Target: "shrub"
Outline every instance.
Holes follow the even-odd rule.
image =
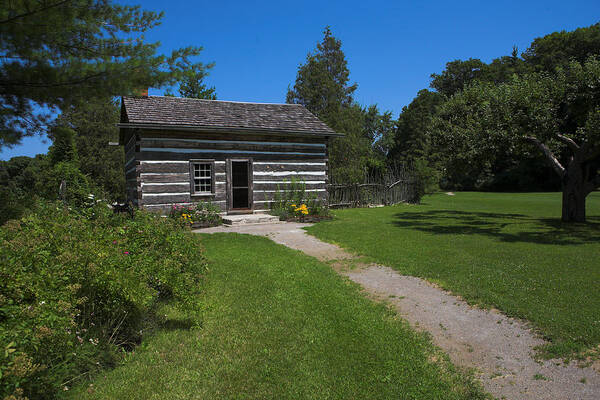
[[[205,226],[216,226],[222,224],[222,219],[220,215],[220,208],[211,202],[205,202],[201,201],[193,205],[173,205],[169,215],[170,218],[177,221],[184,226],[198,225]]]
[[[133,219],[113,214],[104,203],[100,202],[87,209],[70,210],[58,202],[40,204],[35,211],[18,220],[10,221],[0,228],[0,320],[0,397],[22,394],[30,398],[47,398],[69,386],[80,377],[115,363],[119,350],[132,348],[141,339],[143,318],[150,316],[160,298],[175,298],[189,312],[198,312],[197,294],[206,265],[197,237],[188,233],[172,221],[150,213],[137,211]]]
[[[309,216],[320,218],[329,218],[329,208],[319,200],[314,192],[307,192],[305,182],[292,178],[289,184],[284,180],[285,189],[283,191],[278,184],[274,195],[274,199],[270,204],[271,214],[279,216],[281,220],[286,220],[295,219],[304,220]]]

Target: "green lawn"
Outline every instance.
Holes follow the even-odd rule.
[[[121,366],[96,378],[91,387],[87,383],[69,391],[68,397],[94,399],[311,399],[350,399],[355,398],[384,399],[464,399],[483,398],[482,393],[470,379],[457,371],[431,344],[424,335],[418,334],[386,307],[372,302],[361,294],[357,286],[340,277],[328,266],[300,253],[276,244],[264,238],[233,234],[202,236],[211,266],[202,300],[206,307],[201,318],[201,327],[189,329],[191,323],[168,307],[164,310],[169,315],[168,324],[145,340]]]
[[[565,225],[560,222],[561,201],[559,193],[502,194],[494,193],[465,193],[453,195],[439,194],[425,197],[421,205],[402,205],[371,209],[351,209],[335,211],[335,220],[320,223],[308,228],[308,232],[324,240],[335,243],[406,274],[422,277],[439,284],[473,303],[497,307],[509,315],[529,320],[553,343],[541,352],[548,356],[568,356],[574,352],[584,351],[600,344],[600,193],[591,193],[587,203],[588,223],[584,225]]]

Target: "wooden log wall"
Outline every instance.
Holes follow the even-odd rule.
[[[138,197],[139,197],[138,190],[139,186],[138,177],[136,170],[137,165],[136,158],[136,137],[134,133],[129,133],[129,136],[126,140],[124,148],[125,154],[125,163],[124,167],[126,184],[126,194],[127,202],[131,202],[135,206],[139,206]]]
[[[131,137],[135,139],[126,144],[126,173],[128,198],[135,198],[134,204],[146,209],[159,211],[165,213],[175,204],[192,204],[201,200],[209,200],[220,207],[223,212],[227,210],[226,159],[252,159],[253,167],[253,210],[267,210],[277,190],[285,190],[285,182],[295,178],[304,180],[307,192],[316,194],[324,202],[327,198],[327,139],[323,137],[313,137],[225,134],[208,134],[184,132],[143,131]],[[215,160],[215,194],[208,196],[191,196],[190,172],[189,161],[197,159]]]

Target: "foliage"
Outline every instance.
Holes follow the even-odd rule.
[[[355,183],[363,181],[367,170],[372,152],[371,144],[363,129],[365,125],[365,116],[364,109],[356,103],[351,106],[343,108],[340,112],[336,130],[342,132],[346,135],[340,138],[336,138],[330,141],[329,154],[329,160],[330,170],[329,177],[332,182],[344,182]]]
[[[211,267],[202,296],[202,302],[208,305],[202,319],[202,331],[196,332],[185,329],[186,315],[166,311],[172,325],[181,329],[164,329],[148,340],[126,364],[94,381],[68,393],[72,399],[118,399],[181,398],[225,399],[242,397],[252,399],[369,399],[416,398],[457,400],[485,398],[478,386],[449,362],[423,334],[419,334],[386,307],[374,303],[361,294],[357,286],[339,278],[331,267],[301,253],[256,236],[226,233],[201,235]]]
[[[43,172],[40,179],[36,184],[38,193],[45,199],[52,200],[64,200],[65,203],[73,207],[80,207],[85,206],[89,197],[94,197],[94,189],[87,176],[80,171],[76,163],[64,161],[53,166],[48,170]],[[61,194],[61,185],[64,181],[64,192]]]
[[[40,203],[35,209],[20,220],[11,221],[0,228],[0,318],[0,346],[2,350],[0,396],[8,396],[20,387],[28,398],[52,398],[57,392],[69,387],[81,377],[115,363],[119,348],[128,349],[140,341],[142,322],[154,309],[158,298],[175,297],[189,313],[197,312],[199,284],[206,265],[197,238],[189,235],[169,220],[146,212],[137,212],[133,220],[112,213],[105,203],[96,203],[91,207],[70,211],[59,203]]]
[[[459,60],[448,62],[444,71],[440,74],[431,74],[431,78],[432,78],[430,86],[435,89],[438,93],[449,97],[463,90],[466,84],[470,83],[478,79],[482,75],[485,64],[480,60],[471,58],[465,61]]]
[[[518,48],[514,47],[511,54],[499,57],[488,64],[473,58],[448,62],[443,72],[432,74],[431,87],[436,90],[436,107],[428,107],[426,103],[432,101],[433,97],[426,92],[420,91],[411,104],[400,115],[394,149],[390,153],[390,159],[403,161],[414,152],[416,159],[423,157],[434,175],[430,178],[435,179],[435,175],[439,176],[441,186],[452,189],[504,190],[509,191],[556,190],[560,187],[561,179],[551,173],[551,169],[536,152],[527,150],[520,151],[519,157],[515,157],[511,148],[498,149],[493,157],[484,160],[473,158],[469,152],[472,148],[466,148],[464,153],[457,155],[432,139],[428,126],[432,117],[437,115],[438,106],[455,95],[459,95],[467,87],[475,85],[485,85],[494,86],[511,83],[515,77],[523,77],[535,72],[554,74],[558,67],[565,68],[573,59],[583,64],[590,56],[600,54],[600,23],[589,27],[581,28],[571,32],[556,32],[534,40],[526,51],[519,56]],[[571,156],[565,149],[555,148],[557,158],[564,160]],[[478,136],[480,132],[474,131],[473,135]],[[428,150],[422,155],[423,148]]]
[[[205,226],[216,226],[222,224],[222,219],[220,215],[221,209],[216,205],[209,201],[202,201],[191,205],[173,205],[168,216],[184,226],[191,226],[195,224],[199,224]]]
[[[112,98],[94,98],[83,101],[64,109],[53,125],[57,127],[68,127],[75,132],[74,140],[81,172],[88,176],[90,180],[104,195],[108,200],[123,202],[125,198],[124,154],[122,147],[108,145],[109,141],[117,142],[119,133],[116,125],[119,121],[120,111],[120,104]],[[53,132],[58,128],[52,128],[48,136],[56,143],[56,136]]]
[[[402,163],[413,168],[416,173],[418,181],[423,183],[422,192],[430,193],[438,189],[442,171],[442,161],[446,159],[445,150],[436,147],[430,134],[432,121],[437,112],[438,107],[445,101],[445,96],[425,89],[420,91],[408,106],[404,106],[397,122],[397,128],[394,139],[394,143],[389,153],[389,162]]]
[[[309,53],[304,64],[299,66],[295,83],[293,88],[288,88],[286,99],[288,103],[302,104],[311,112],[326,123],[332,130],[346,134],[341,138],[336,138],[331,143],[329,154],[331,168],[330,176],[333,181],[352,183],[362,182],[370,169],[385,169],[385,159],[392,142],[394,122],[390,112],[380,113],[376,105],[363,107],[354,101],[353,95],[357,87],[356,83],[351,84],[349,77],[350,73],[344,53],[341,48],[341,41],[333,36],[329,27],[325,27],[323,38],[313,53]]]
[[[34,158],[18,157],[0,163],[0,197],[4,200],[0,208],[0,224],[12,218],[19,218],[27,208],[32,206],[37,198],[51,200],[62,199],[71,207],[81,207],[88,202],[90,195],[105,199],[114,200],[123,199],[124,193],[123,153],[121,148],[111,148],[107,145],[110,135],[116,133],[112,117],[118,118],[117,109],[114,102],[93,101],[72,109],[60,116],[51,128],[49,135],[53,141],[47,155],[39,155]],[[60,188],[63,180],[65,191],[61,197]]]
[[[54,126],[51,131],[50,134],[53,140],[53,143],[48,152],[48,161],[53,165],[63,162],[71,162],[78,166],[79,160],[75,143],[75,132],[70,128],[62,126]]]
[[[208,76],[208,70],[214,67],[214,63],[210,64],[206,65],[204,69],[198,71],[194,70],[185,71],[179,83],[178,93],[179,92],[180,97],[191,98],[213,100],[217,99],[215,87],[208,87],[203,82],[204,78]],[[175,96],[169,89],[165,92],[165,96]]]
[[[272,210],[283,209],[294,203],[299,204],[306,200],[307,195],[305,182],[294,177],[293,176],[290,180],[284,179],[282,185],[277,184],[276,190],[273,197],[273,201],[269,204]]]
[[[533,67],[519,57],[517,48],[515,46],[511,55],[494,59],[489,65],[478,59],[458,60],[448,62],[444,71],[440,74],[431,74],[432,79],[430,86],[440,94],[450,97],[460,92],[466,87],[474,82],[488,82],[496,84],[507,82],[515,75],[521,75],[532,71]]]
[[[430,159],[434,158],[431,139],[428,133],[430,130],[432,118],[436,113],[438,108],[445,100],[444,96],[438,93],[423,89],[417,95],[409,105],[403,108],[398,120],[394,146],[391,151],[392,158],[411,162],[417,159],[426,158]]]
[[[49,200],[55,200],[60,199],[70,206],[75,208],[86,206],[89,198],[94,196],[95,188],[90,180],[79,168],[79,158],[75,143],[75,132],[68,127],[54,126],[51,131],[54,141],[48,152],[47,163],[41,165],[42,169],[39,174],[35,182],[35,188],[37,193],[43,198]]]
[[[18,143],[21,137],[33,135],[44,131],[46,125],[56,111],[64,110],[73,104],[89,98],[102,98],[129,93],[135,93],[141,88],[169,86],[181,80],[186,74],[197,73],[205,70],[205,64],[190,61],[201,52],[202,47],[188,47],[174,50],[169,56],[157,54],[159,43],[148,43],[144,41],[144,35],[159,24],[164,14],[143,10],[138,6],[119,5],[107,0],[40,1],[35,3],[25,0],[2,2],[0,9],[0,84],[2,95],[0,99],[0,147]]]
[[[289,88],[285,99],[289,103],[302,104],[310,111],[323,120],[335,129],[335,119],[342,108],[350,106],[353,102],[353,94],[357,87],[357,83],[349,84],[349,72],[346,59],[341,47],[341,41],[333,36],[328,25],[324,31],[324,36],[313,53],[308,54],[304,65],[299,65],[296,81],[293,88]]]
[[[373,262],[391,267],[403,274],[425,278],[462,297],[469,302],[500,309],[509,316],[525,319],[532,323],[549,342],[540,352],[549,357],[569,357],[575,352],[596,348],[600,343],[600,302],[598,256],[600,236],[600,192],[591,194],[587,206],[591,222],[584,225],[563,224],[557,219],[561,196],[555,193],[485,193],[467,192],[453,195],[437,194],[425,197],[421,206],[403,205],[371,209],[334,210],[335,219],[331,222],[310,226],[307,230],[319,238],[346,248],[357,254],[370,257]]]
[[[573,60],[566,68],[559,69],[556,74],[536,73],[513,77],[511,82],[499,85],[484,83],[473,84],[451,98],[441,107],[433,129],[440,138],[443,147],[448,148],[448,159],[458,158],[460,163],[473,162],[481,168],[495,158],[516,155],[529,151],[528,142],[537,147],[562,180],[564,192],[573,191],[572,195],[577,201],[575,205],[563,201],[563,220],[585,220],[585,213],[579,214],[583,206],[578,202],[600,185],[598,170],[600,166],[600,128],[595,121],[595,116],[600,114],[600,94],[596,89],[600,83],[600,60],[591,56],[583,65]],[[562,148],[572,154],[561,163],[557,150]],[[565,207],[574,208],[565,215]]]
[[[58,127],[52,130],[56,138],[47,155],[39,155],[34,158],[24,157],[16,157],[0,164],[0,180],[2,187],[0,194],[5,203],[0,206],[0,225],[8,220],[18,218],[39,199],[55,200],[60,199],[64,200],[65,204],[74,207],[80,207],[88,204],[89,196],[97,193],[97,189],[90,180],[79,168],[78,156],[74,144],[74,133],[71,129]],[[63,192],[61,195],[61,186],[64,181]]]
[[[534,39],[529,48],[523,53],[523,57],[526,63],[532,66],[538,71],[553,71],[558,67],[563,66],[574,60],[582,63],[592,55],[600,55],[600,22],[588,27],[582,27],[570,32],[565,31],[555,32],[540,38]]]
[[[25,156],[15,157],[8,161],[0,161],[0,225],[4,224],[7,220],[12,219],[19,218],[25,210],[32,206],[37,195],[36,190],[36,183],[42,170],[41,165],[46,163],[45,156],[39,155],[34,158],[26,157]]]
[[[329,217],[329,208],[320,201],[315,193],[306,191],[306,185],[303,180],[299,180],[292,177],[290,181],[285,180],[281,186],[278,184],[274,195],[273,200],[270,204],[270,213],[274,215],[279,216],[281,220],[287,220],[295,218],[302,218],[308,215],[318,217]]]

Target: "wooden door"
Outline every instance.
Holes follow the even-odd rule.
[[[252,163],[251,159],[229,159],[227,163],[227,177],[228,199],[228,207],[229,211],[238,212],[252,212],[253,206],[253,196]]]

